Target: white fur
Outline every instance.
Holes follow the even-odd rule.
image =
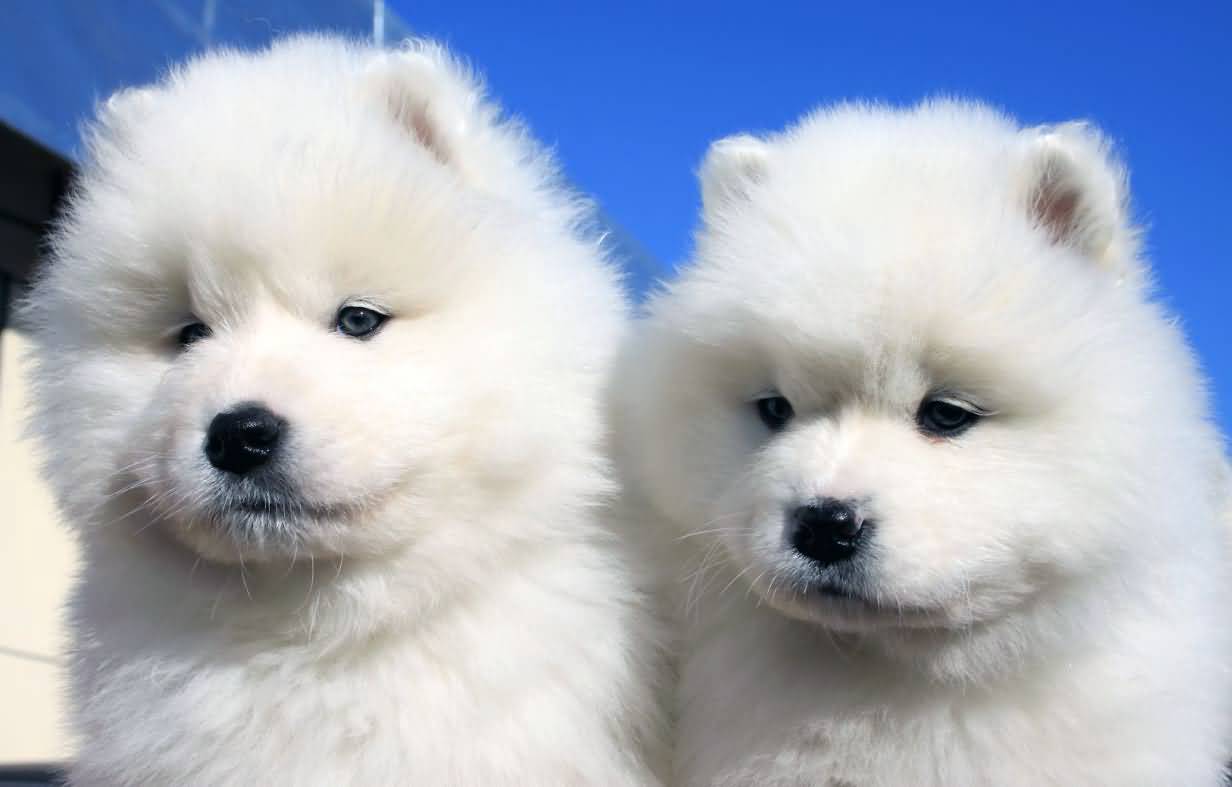
[[[53,259],[30,296],[37,409],[33,421],[65,516],[80,538],[85,563],[70,607],[72,722],[78,745],[71,779],[78,785],[643,785],[657,781],[650,768],[661,733],[652,684],[653,634],[621,550],[598,517],[614,485],[605,459],[599,393],[625,323],[618,280],[583,227],[587,208],[560,186],[551,162],[515,123],[502,120],[466,71],[431,42],[384,52],[323,37],[286,39],[261,53],[216,52],[200,57],[154,86],[120,93],[103,107],[69,212],[55,234]],[[203,456],[204,431],[215,414],[244,401],[260,401],[290,423],[284,468],[314,513],[251,518],[219,509],[228,481]],[[338,307],[357,298],[394,314],[377,336],[364,342],[331,330]],[[174,339],[180,327],[199,319],[214,333],[181,352]]]
[[[703,217],[694,261],[648,305],[648,317],[629,345],[617,406],[618,454],[631,479],[625,510],[675,546],[665,563],[682,617],[676,775],[681,785],[969,786],[1004,785],[1215,786],[1232,745],[1232,636],[1227,543],[1219,521],[1221,441],[1210,423],[1200,374],[1175,322],[1153,301],[1126,206],[1125,176],[1097,132],[1079,124],[1027,130],[980,106],[938,101],[908,110],[847,106],[813,114],[782,135],[717,142],[702,169]],[[788,544],[787,509],[820,496],[860,500],[875,523],[848,585],[856,600],[819,596],[817,571]],[[921,400],[937,389],[962,393],[994,413],[957,438],[928,438],[914,422]],[[787,396],[797,415],[784,431],[770,433],[751,402],[770,390]]]

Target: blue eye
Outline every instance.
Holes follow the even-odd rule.
[[[794,415],[794,410],[791,404],[785,397],[776,395],[760,398],[755,402],[758,414],[765,426],[772,431],[778,431],[784,428]]]
[[[178,345],[182,349],[188,347],[189,345],[208,337],[212,334],[212,330],[204,323],[196,322],[184,326],[180,331],[177,338]]]
[[[955,436],[967,430],[981,418],[980,414],[947,400],[935,399],[925,399],[917,412],[917,423],[922,431],[932,436],[947,437]]]
[[[344,306],[339,311],[336,318],[335,326],[340,333],[356,338],[369,338],[376,333],[388,318],[389,316],[369,307],[359,306]]]

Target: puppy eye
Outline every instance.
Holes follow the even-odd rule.
[[[194,343],[208,337],[212,334],[212,330],[206,324],[199,322],[195,322],[184,326],[179,332],[177,339],[178,344],[181,349],[185,348]]]
[[[370,307],[350,305],[342,307],[337,314],[335,325],[338,331],[342,334],[356,338],[368,338],[375,334],[388,318],[389,316]]]
[[[794,410],[791,404],[786,398],[779,395],[772,395],[758,399],[755,403],[759,417],[769,430],[778,431],[785,427],[794,415]]]
[[[967,430],[981,418],[983,414],[952,400],[946,399],[927,399],[922,402],[917,414],[917,422],[921,430],[928,435],[943,437],[955,436]]]

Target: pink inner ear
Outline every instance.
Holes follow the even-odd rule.
[[[428,106],[420,105],[417,110],[412,112],[408,124],[415,137],[439,160],[443,163],[447,163],[447,158],[441,142],[437,137],[435,130],[428,116]]]
[[[394,116],[414,137],[420,144],[442,163],[448,163],[447,151],[430,116],[428,104],[413,97],[396,92],[390,98],[391,108]]]
[[[1056,243],[1064,243],[1071,240],[1077,227],[1077,213],[1079,205],[1079,193],[1072,189],[1065,189],[1051,194],[1045,192],[1041,194],[1036,207],[1038,221],[1048,229],[1051,239]]]
[[[1057,162],[1050,162],[1043,171],[1031,202],[1031,211],[1038,224],[1047,230],[1052,241],[1059,244],[1073,244],[1080,229],[1079,218],[1081,191],[1065,177],[1064,166]]]

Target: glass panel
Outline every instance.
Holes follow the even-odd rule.
[[[77,147],[79,122],[91,113],[94,103],[120,87],[154,80],[167,65],[211,45],[259,46],[275,35],[311,30],[327,30],[367,38],[377,31],[389,42],[408,35],[410,29],[378,0],[121,0],[114,2],[67,0],[63,2],[19,2],[5,7],[5,22],[0,27],[0,118],[70,157]]]

